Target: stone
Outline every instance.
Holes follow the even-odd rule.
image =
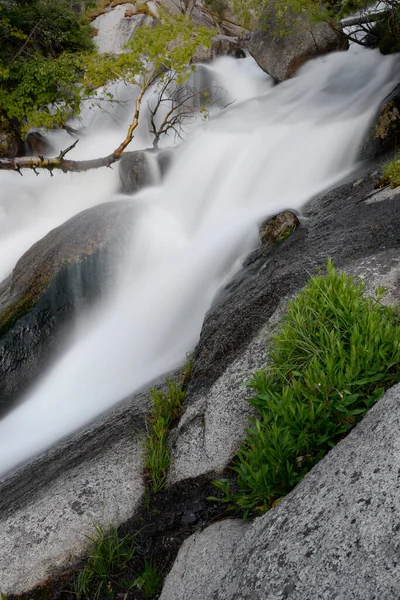
[[[95,526],[100,525],[106,529],[130,518],[139,507],[144,492],[143,477],[143,439],[146,430],[144,420],[149,405],[148,393],[144,392],[128,400],[105,416],[71,436],[0,483],[0,592],[4,594],[17,594],[25,592],[42,583],[48,578],[76,564],[77,559],[87,550],[88,542],[87,535],[93,535]]]
[[[125,154],[119,163],[119,175],[121,183],[121,193],[132,195],[141,189],[157,182],[159,174],[159,168],[164,168],[168,160],[167,153],[163,151],[163,155],[158,164],[156,155],[150,151],[133,151]]]
[[[0,121],[0,158],[13,158],[17,156],[22,156],[24,153],[24,144],[20,136],[18,129],[12,122],[8,121]]]
[[[375,158],[397,149],[400,131],[400,83],[393,90],[381,103],[373,122],[358,152],[358,158],[363,160]]]
[[[54,154],[54,149],[50,143],[44,135],[39,132],[35,131],[27,134],[25,141],[27,148],[27,154],[37,156],[50,156]]]
[[[240,46],[237,40],[233,37],[222,35],[218,35],[213,38],[211,47],[207,48],[201,47],[197,48],[192,60],[195,63],[205,63],[210,62],[219,56],[231,56],[235,58],[245,58],[245,52]]]
[[[237,546],[250,525],[237,519],[230,519],[210,525],[205,531],[196,533],[183,543],[172,569],[166,578],[160,600],[206,600],[218,587],[221,579],[228,569]]]
[[[221,581],[218,592],[207,597],[214,600],[225,600],[236,598],[244,600],[283,598],[298,600],[306,598],[319,598],[340,600],[391,599],[400,596],[400,572],[398,568],[398,549],[400,545],[400,515],[398,501],[398,465],[400,458],[400,443],[398,432],[400,421],[400,386],[394,386],[382,399],[344,441],[340,442],[275,509],[255,521],[236,553],[232,567]]]
[[[169,483],[174,484],[180,481],[204,475],[220,475],[235,456],[245,436],[245,430],[249,423],[249,417],[255,416],[256,412],[246,400],[251,394],[250,389],[243,384],[251,378],[253,371],[265,367],[268,359],[268,347],[287,303],[283,301],[264,327],[250,343],[243,353],[232,363],[210,389],[203,393],[201,388],[189,388],[185,404],[186,407],[174,434],[175,442],[173,446],[172,461],[169,476]]]
[[[93,27],[97,30],[97,34],[93,39],[100,53],[119,54],[125,51],[125,46],[132,38],[136,30],[144,24],[149,25],[153,23],[153,17],[146,14],[135,14],[135,5],[131,3],[127,3],[118,5],[101,15],[95,18],[92,22]]]
[[[271,600],[282,599],[299,600],[321,598],[328,600],[390,600],[400,596],[400,571],[398,567],[398,556],[400,545],[400,510],[398,500],[398,465],[400,461],[400,385],[395,385],[368,413],[357,427],[308,473],[302,482],[274,508],[240,531],[229,521],[213,525],[188,539],[183,545],[165,584],[161,599],[210,600]],[[217,570],[224,550],[221,574]]]
[[[261,245],[246,259],[244,267],[219,294],[205,318],[198,345],[195,350],[192,390],[195,397],[195,388],[203,394],[207,393],[230,365],[244,353],[251,340],[255,338],[275,311],[283,298],[289,297],[304,286],[310,275],[325,265],[328,257],[332,257],[337,268],[345,268],[359,260],[381,255],[381,273],[388,272],[397,265],[400,246],[396,223],[400,216],[400,190],[382,202],[366,203],[367,198],[375,188],[377,163],[372,163],[350,177],[343,183],[324,195],[313,200],[302,209],[302,225],[292,232],[290,236],[266,251]],[[362,177],[362,182],[354,188],[354,182]]]
[[[261,68],[278,82],[285,80],[293,76],[304,63],[311,59],[333,51],[347,49],[348,43],[346,39],[335,32],[325,23],[317,23],[311,24],[306,16],[288,9],[281,16],[278,0],[270,0],[267,7],[251,37],[248,48],[250,52]]]
[[[107,203],[85,210],[52,231],[28,250],[17,263],[11,275],[0,284],[0,414],[9,409],[49,362],[62,342],[66,326],[70,327],[74,318],[89,306],[93,305],[113,283],[115,274],[115,263],[119,260],[130,237],[136,206],[129,200]]]

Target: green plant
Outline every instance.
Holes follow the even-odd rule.
[[[384,165],[383,170],[382,176],[378,182],[378,187],[382,187],[386,185],[390,185],[393,189],[394,188],[400,185],[400,158],[397,158],[389,162]]]
[[[155,388],[151,389],[151,397],[153,405],[148,422],[149,430],[145,445],[145,467],[148,477],[151,482],[153,491],[158,492],[165,486],[168,469],[170,465],[170,449],[168,443],[168,433],[172,422],[178,418],[180,414],[185,393],[180,385],[173,381],[166,379],[166,391]]]
[[[253,420],[233,468],[237,475],[238,491],[233,491],[227,479],[214,482],[224,495],[222,501],[232,503],[247,515],[250,511],[264,511],[269,509],[294,487],[315,464],[339,441],[344,437],[364,414],[382,395],[384,390],[399,380],[400,350],[400,323],[396,310],[381,304],[383,290],[378,288],[376,298],[364,297],[364,285],[344,273],[338,273],[329,259],[325,276],[312,277],[302,292],[288,306],[288,311],[276,336],[270,353],[271,363],[266,369],[255,373],[250,385],[257,393],[249,401],[258,411],[261,417]]]
[[[152,562],[145,561],[143,572],[141,574],[134,582],[135,586],[139,588],[144,596],[144,600],[152,600],[158,597],[162,587],[163,578],[162,574],[155,566]]]
[[[110,598],[114,598],[113,586],[115,583],[115,578],[126,568],[133,557],[135,552],[135,546],[134,539],[130,536],[119,537],[117,528],[111,528],[105,531],[102,526],[96,525],[94,536],[88,537],[90,544],[89,555],[86,563],[84,567],[79,573],[77,579],[77,594],[78,598],[84,598],[92,600],[98,600],[103,593]]]

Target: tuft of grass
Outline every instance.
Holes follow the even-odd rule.
[[[228,480],[218,480],[213,483],[225,494],[221,501],[230,503],[244,511],[245,517],[251,512],[264,512],[279,502],[331,448],[347,434],[375,402],[380,399],[386,389],[400,380],[400,322],[396,309],[381,304],[384,289],[377,289],[376,298],[364,297],[364,285],[346,274],[337,272],[329,259],[326,275],[312,277],[302,292],[288,306],[288,311],[276,336],[270,353],[271,363],[266,369],[255,373],[249,385],[256,393],[249,401],[259,411],[259,419],[253,419],[245,442],[240,449],[233,469],[237,475],[237,490],[233,491]]]
[[[151,391],[151,397],[153,405],[148,421],[149,433],[146,439],[145,448],[145,469],[149,480],[155,493],[159,491],[165,486],[167,475],[171,460],[170,455],[170,449],[168,443],[168,434],[170,426],[180,415],[185,394],[182,386],[167,378],[166,383],[167,389],[165,391],[154,388]]]
[[[142,574],[135,580],[134,585],[141,590],[145,600],[152,600],[158,597],[161,591],[163,580],[163,575],[156,567],[152,562],[145,561],[144,568]]]
[[[78,599],[84,598],[90,600],[97,600],[101,597],[108,596],[110,599],[114,597],[113,587],[116,582],[116,577],[120,575],[127,567],[134,555],[135,551],[135,544],[132,536],[119,537],[117,528],[112,528],[105,530],[101,525],[97,525],[95,529],[95,533],[92,537],[88,537],[90,544],[89,556],[84,567],[78,574],[76,590]]]
[[[378,181],[378,187],[382,187],[388,185],[389,185],[393,188],[400,186],[400,158],[397,158],[385,164],[383,168],[383,173],[382,178]]]

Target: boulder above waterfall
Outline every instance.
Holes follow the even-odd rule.
[[[282,81],[292,77],[299,68],[308,60],[333,51],[347,49],[348,41],[337,33],[327,23],[311,23],[306,16],[288,9],[282,14],[278,10],[278,0],[270,0],[266,9],[250,39],[249,48],[250,52],[261,68],[277,81]]]
[[[43,368],[59,346],[66,325],[71,323],[72,316],[94,302],[111,283],[113,279],[115,261],[123,250],[124,242],[128,241],[136,204],[127,200],[107,203],[85,210],[52,231],[28,250],[17,263],[11,275],[0,284],[0,413],[8,409],[23,391]]]

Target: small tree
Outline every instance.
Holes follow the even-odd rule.
[[[33,157],[22,157],[11,159],[0,159],[0,169],[19,170],[26,168],[34,169],[43,168],[50,170],[59,169],[66,171],[83,171],[110,165],[120,159],[124,151],[133,139],[134,133],[138,125],[142,102],[147,90],[157,82],[161,85],[170,78],[170,73],[174,73],[177,85],[183,84],[187,81],[194,69],[190,62],[198,46],[210,46],[214,32],[202,27],[196,27],[190,18],[184,15],[173,17],[164,15],[161,22],[154,27],[143,26],[136,32],[134,38],[127,44],[127,52],[117,56],[105,55],[101,56],[96,53],[87,53],[76,58],[77,69],[80,73],[79,86],[71,81],[65,89],[66,94],[71,93],[74,101],[67,106],[76,114],[78,110],[77,99],[90,96],[95,100],[108,95],[107,91],[100,93],[98,89],[119,79],[138,88],[138,95],[136,99],[134,115],[124,140],[110,155],[97,159],[81,161],[68,160],[65,155],[76,145],[77,141],[55,158]],[[58,109],[60,102],[58,98],[54,102],[59,117],[66,116],[67,103],[62,104],[62,109]],[[38,114],[53,114],[55,108],[46,106],[37,110]]]

